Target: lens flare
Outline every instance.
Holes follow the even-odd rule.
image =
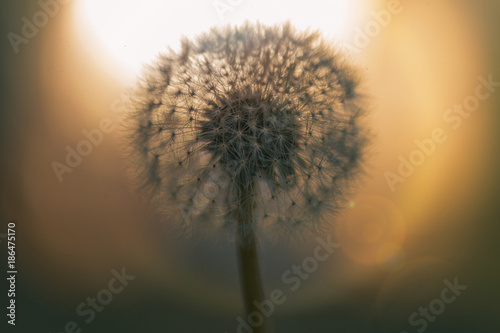
[[[342,244],[342,250],[352,259],[360,263],[369,265],[380,264],[384,264],[391,260],[395,259],[401,255],[401,246],[405,238],[405,234],[406,228],[404,219],[398,208],[391,201],[379,196],[364,196],[355,200],[348,210],[344,218],[339,221],[336,227],[336,231],[339,242]]]

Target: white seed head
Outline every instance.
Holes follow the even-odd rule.
[[[251,200],[254,213],[251,226],[264,233],[276,227],[282,230],[314,229],[345,204],[345,196],[356,179],[367,135],[360,122],[363,111],[355,73],[342,56],[323,41],[317,32],[297,32],[288,24],[270,27],[246,24],[241,27],[214,29],[193,41],[183,40],[181,50],[160,55],[155,63],[147,68],[129,106],[128,125],[133,159],[138,167],[137,174],[142,186],[161,210],[195,230],[228,227],[232,230],[238,225],[236,220],[246,200]]]

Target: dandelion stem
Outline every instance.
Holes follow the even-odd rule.
[[[238,224],[239,228],[237,244],[237,255],[239,264],[240,278],[247,320],[250,313],[255,312],[260,313],[263,318],[263,323],[254,328],[253,333],[271,333],[272,331],[270,322],[265,315],[261,313],[254,303],[254,301],[261,302],[265,299],[261,279],[257,249],[257,243],[253,226],[252,227],[255,203],[254,198],[255,184],[253,183],[249,186],[244,188],[240,187],[240,200],[241,208],[238,215]]]

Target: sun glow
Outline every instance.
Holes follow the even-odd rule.
[[[131,74],[137,74],[143,63],[150,61],[160,52],[170,47],[176,49],[182,36],[191,37],[214,26],[229,24],[240,24],[247,20],[251,22],[258,21],[265,24],[270,24],[290,20],[296,27],[320,29],[327,37],[344,43],[355,25],[353,17],[361,0],[353,1],[336,0],[332,1],[311,0],[306,7],[303,3],[280,0],[271,2],[263,0],[202,0],[180,1],[146,0],[141,1],[131,0],[79,0],[75,7],[76,20],[81,32],[96,40],[118,65]]]

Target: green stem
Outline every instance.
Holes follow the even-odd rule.
[[[265,299],[262,284],[259,266],[257,248],[257,242],[253,226],[254,220],[254,212],[255,204],[254,200],[255,184],[252,184],[247,188],[240,187],[240,200],[242,207],[239,212],[238,217],[237,255],[239,266],[241,284],[246,314],[245,320],[248,324],[248,315],[254,312],[260,313],[260,316],[252,316],[252,323],[262,318],[262,324],[252,328],[254,333],[272,333],[271,323],[264,314],[261,313],[254,303],[255,301],[260,303]]]

